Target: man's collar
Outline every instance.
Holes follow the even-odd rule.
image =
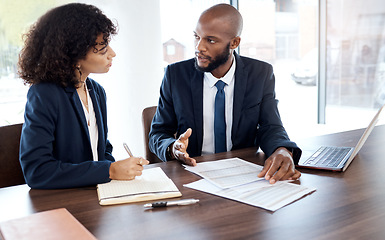
[[[217,78],[212,75],[211,72],[205,72],[204,74],[206,79],[208,79],[208,82],[210,87],[214,87],[215,83],[219,80],[221,80],[227,84],[225,85],[228,85],[233,81],[236,67],[236,58],[234,54],[232,65],[226,74],[221,78]]]

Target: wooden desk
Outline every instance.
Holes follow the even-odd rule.
[[[200,198],[200,204],[151,210],[144,210],[143,203],[128,204],[102,207],[98,203],[95,187],[63,190],[35,190],[23,185],[0,189],[0,221],[26,216],[33,213],[63,207],[68,209],[81,223],[99,239],[270,239],[383,239],[385,235],[385,189],[384,185],[385,159],[385,126],[378,126],[373,132],[359,154],[345,173],[310,170],[302,170],[303,174],[299,182],[304,185],[317,187],[316,192],[273,213],[265,210],[183,187],[184,184],[200,179],[195,175],[184,170],[182,166],[176,162],[154,164],[150,167],[160,166],[176,184],[183,194],[183,198]],[[315,148],[321,144],[330,144],[354,146],[363,131],[363,129],[317,137],[298,143],[303,149]],[[263,160],[263,154],[256,154],[254,148],[197,158],[198,162],[224,158],[238,157],[260,164]]]

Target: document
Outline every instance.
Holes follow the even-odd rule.
[[[258,178],[257,175],[262,169],[264,167],[243,160],[239,158],[232,158],[228,159],[199,163],[195,167],[184,165],[185,169],[198,175],[204,178],[210,182],[221,188],[228,188],[237,186],[255,181],[263,180],[265,178]]]
[[[197,165],[197,169],[192,171],[205,178],[192,183],[183,185],[186,187],[212,194],[244,203],[254,206],[263,208],[271,211],[275,211],[316,190],[315,188],[291,183],[288,181],[279,181],[275,184],[271,184],[266,180],[262,178],[253,178],[249,172],[244,170],[246,165],[256,165],[258,170],[254,170],[254,175],[258,174],[262,167],[252,163],[250,163],[238,158],[233,158],[231,159],[227,159],[209,162],[199,163]],[[230,174],[232,168],[226,168],[231,165],[235,166],[233,174]],[[235,182],[232,184],[227,180],[227,176]],[[246,172],[248,176],[242,176],[242,172]],[[191,167],[186,168],[189,172]]]
[[[137,177],[133,180],[128,181],[112,180],[108,183],[98,184],[97,187],[98,196],[100,205],[108,205],[126,203],[162,199],[182,196],[181,193],[173,182],[164,172],[160,167],[155,167],[157,168],[144,169],[141,176]]]

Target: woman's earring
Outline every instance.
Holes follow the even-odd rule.
[[[80,66],[76,66],[76,68],[79,72],[80,76],[82,76],[82,72],[81,71]]]

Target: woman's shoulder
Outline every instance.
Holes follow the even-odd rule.
[[[46,109],[57,109],[58,105],[59,104],[66,98],[65,96],[67,95],[65,89],[62,87],[52,83],[39,83],[31,85],[31,86],[28,91],[27,98],[27,105],[31,108],[42,108],[42,107]]]
[[[38,83],[36,84],[32,84],[29,89],[29,93],[36,93],[42,95],[51,95],[56,94],[61,91],[63,91],[63,89],[62,87],[57,85],[58,84],[50,83]]]

